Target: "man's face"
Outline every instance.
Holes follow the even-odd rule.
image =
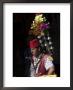
[[[31,51],[32,55],[36,56],[38,54],[39,50],[38,48],[31,48]]]

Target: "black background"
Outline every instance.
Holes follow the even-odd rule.
[[[16,77],[22,77],[26,76],[26,72],[28,69],[26,68],[28,64],[28,62],[26,63],[24,63],[25,59],[24,58],[24,53],[26,49],[27,48],[28,48],[27,44],[28,32],[30,29],[31,24],[35,17],[35,13],[14,13],[13,16],[13,76]],[[45,13],[43,14],[46,18],[48,22],[49,20],[50,24],[50,27],[49,32],[51,39],[53,43],[54,51],[54,59],[55,71],[59,78],[60,74],[60,13]]]
[[[72,79],[73,81],[72,77],[73,73],[72,75],[72,60],[73,56],[72,58],[73,54],[72,56],[73,52],[72,54],[73,48],[72,49],[73,44],[72,40],[73,41],[72,39],[73,33],[73,31],[72,33],[73,29],[73,0],[0,0],[0,90],[29,90],[27,89],[31,90],[35,90],[33,89],[38,90],[36,89],[41,90],[39,89],[46,90],[44,89],[49,90],[47,89],[52,90],[66,90],[64,89],[68,90],[72,90]],[[12,87],[14,88],[10,87],[11,88],[7,87],[9,88],[4,88],[3,85],[4,77],[3,79],[4,72],[3,74],[3,69],[4,65],[3,64],[4,60],[3,62],[4,54],[3,56],[4,51],[3,53],[4,48],[3,47],[4,44],[3,41],[4,43],[3,36],[4,38],[3,31],[4,33],[3,28],[4,28],[3,25],[4,22],[3,21],[4,17],[3,19],[3,7],[4,3],[29,3],[27,2],[36,3],[37,1],[38,5],[40,3],[50,3],[48,4],[52,3],[56,4],[57,3],[65,4],[63,3],[70,3],[71,4],[70,13],[70,24],[71,22],[70,27],[70,33],[71,31],[70,36],[70,42],[71,40],[70,45],[70,53],[71,51],[70,57],[71,55],[70,60],[70,72],[71,70],[70,75],[70,81],[71,87],[45,87],[47,88],[43,87],[45,88],[41,87],[42,88],[37,87],[33,88],[34,87],[29,88],[31,87],[22,87],[24,88],[20,87],[21,88],[17,87],[19,88],[15,87],[16,88]]]

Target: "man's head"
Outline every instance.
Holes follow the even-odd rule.
[[[31,50],[32,55],[37,56],[37,55],[40,51],[39,47],[39,43],[38,39],[32,39],[34,40],[30,40],[29,43],[29,47]]]

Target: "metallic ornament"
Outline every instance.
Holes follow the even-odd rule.
[[[43,43],[41,42],[43,41],[39,40],[40,43]]]
[[[42,38],[40,37],[42,36],[37,36],[38,39]]]
[[[50,41],[49,44],[50,45],[53,43]]]
[[[47,46],[47,44],[45,42],[45,46]]]
[[[51,45],[50,49],[52,50],[53,48]]]
[[[48,37],[48,41],[49,40],[52,38]]]

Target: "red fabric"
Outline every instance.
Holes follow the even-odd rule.
[[[41,58],[40,65],[39,66],[38,73],[42,74],[40,75],[45,75],[46,74],[46,70],[44,65],[45,59],[43,58],[45,57]]]
[[[46,71],[44,63],[45,63],[45,59],[47,58],[47,55],[44,55],[41,59],[39,63],[38,71],[38,75],[39,73],[41,77],[41,75],[46,75],[47,73],[47,71]],[[32,60],[32,64],[34,62],[33,58],[35,57],[33,55]]]
[[[39,43],[37,39],[35,39],[29,42],[29,47],[31,48],[35,48],[39,46]]]
[[[41,59],[40,64],[38,69],[38,73],[40,73],[42,75],[46,75],[47,73],[46,69],[45,68],[45,64],[44,66],[45,61],[48,56],[49,55],[44,55]]]

